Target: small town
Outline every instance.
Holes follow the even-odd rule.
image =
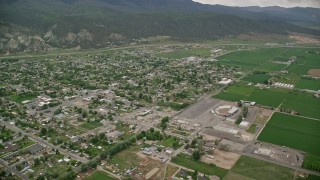
[[[223,179],[226,175],[232,180],[233,167],[241,161],[251,158],[294,169],[295,176],[306,177],[310,174],[320,174],[303,168],[306,154],[304,151],[259,140],[268,121],[274,116],[283,112],[299,115],[299,112],[280,105],[274,108],[259,102],[259,98],[241,99],[241,93],[233,100],[224,97],[224,93],[229,93],[230,88],[248,88],[262,91],[272,88],[290,90],[296,88],[289,83],[280,83],[279,77],[285,74],[281,71],[261,75],[274,77],[259,84],[242,79],[248,76],[260,76],[261,71],[249,71],[241,67],[225,65],[220,56],[239,51],[256,50],[255,46],[237,45],[233,46],[198,44],[190,45],[166,45],[117,50],[95,53],[88,52],[71,55],[53,55],[40,58],[27,58],[1,59],[0,70],[0,139],[1,143],[0,150],[1,176],[6,178],[33,179],[85,179],[97,173],[105,173],[113,179]],[[286,67],[293,63],[290,59],[288,63],[280,64]],[[319,96],[319,91],[305,90],[313,92],[314,96]],[[279,64],[276,60],[269,63]]]

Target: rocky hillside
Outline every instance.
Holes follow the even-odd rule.
[[[93,48],[106,47],[111,45],[127,43],[135,40],[152,36],[162,35],[185,40],[196,39],[216,39],[225,37],[236,36],[240,34],[280,34],[285,35],[289,32],[295,32],[319,35],[318,31],[294,25],[284,21],[275,20],[276,18],[266,15],[266,9],[252,8],[246,9],[240,8],[236,9],[231,7],[203,5],[194,2],[190,0],[54,0],[1,0],[0,5],[1,9],[0,14],[0,52],[4,54],[10,53],[21,52],[47,51],[54,48]],[[310,13],[303,18],[309,18]],[[311,18],[310,21],[318,21]],[[230,12],[234,12],[235,16]]]

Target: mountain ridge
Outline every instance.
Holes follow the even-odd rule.
[[[76,47],[87,48],[96,48],[110,46],[111,44],[128,43],[134,39],[145,38],[152,36],[169,36],[181,39],[217,39],[229,36],[236,36],[242,34],[278,34],[285,35],[291,32],[305,33],[319,35],[318,31],[295,25],[288,23],[293,19],[277,19],[277,15],[268,15],[268,11],[272,11],[276,10],[284,14],[291,13],[281,8],[260,8],[256,7],[244,8],[236,8],[217,5],[218,6],[205,5],[188,0],[70,0],[58,0],[54,1],[44,0],[0,0],[1,9],[0,14],[0,19],[3,23],[0,24],[0,52],[5,53],[37,51],[42,50],[46,51],[52,48],[72,48]],[[307,14],[301,20],[308,19],[313,12],[313,8],[307,10],[312,13],[305,13],[300,7],[297,11],[303,11],[302,13]],[[309,22],[317,22],[317,14],[314,19],[310,18]]]

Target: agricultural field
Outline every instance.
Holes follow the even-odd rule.
[[[226,65],[231,66],[235,66],[243,68],[249,70],[255,69],[256,68],[262,64],[280,55],[287,50],[284,48],[266,48],[264,49],[258,49],[250,50],[236,51],[225,55],[218,58],[220,63]]]
[[[320,156],[313,155],[309,153],[308,153],[304,159],[303,165],[302,166],[303,168],[312,170],[320,172]]]
[[[249,76],[241,80],[251,82],[257,84],[255,83],[259,83],[261,84],[266,82],[273,76],[266,74],[262,73],[260,74],[256,73],[256,74],[249,75]]]
[[[228,180],[235,179],[242,179],[247,180],[251,179],[268,180],[274,179],[281,180],[293,180],[294,178],[294,171],[288,168],[267,162],[259,160],[245,156],[241,156],[234,166],[233,167],[228,173],[224,179]]]
[[[211,55],[210,49],[206,48],[196,48],[192,49],[184,49],[176,50],[171,52],[165,53],[161,53],[156,56],[161,57],[173,59],[179,59],[188,57],[193,56],[202,56],[206,57]]]
[[[196,170],[200,172],[204,173],[208,175],[215,175],[221,177],[219,178],[223,178],[226,175],[227,171],[226,169],[221,168],[214,165],[210,165],[203,162],[193,160],[191,156],[184,154],[178,154],[177,156],[172,159],[172,162],[179,165],[183,166],[190,169]]]
[[[300,81],[301,77],[299,75],[288,73],[290,74],[281,74],[275,75],[272,79],[272,80],[274,83],[277,82],[285,83],[294,85],[298,85],[296,84]]]
[[[246,99],[255,91],[255,87],[253,86],[248,86],[247,83],[243,82],[242,82],[235,84],[226,88],[225,91],[224,91],[219,94],[213,97],[215,98],[232,101],[242,100]]]
[[[300,75],[307,75],[309,70],[312,69],[320,69],[320,61],[317,60],[320,58],[320,54],[318,54],[315,52],[320,50],[318,49],[304,49],[294,48],[296,49],[291,49],[286,52],[286,55],[289,56],[296,56],[297,60],[292,64],[288,67],[289,74],[290,73],[292,73]]]
[[[319,133],[320,125],[320,121],[308,119],[306,118],[279,113],[274,113],[270,120],[258,138],[258,140],[267,142],[296,149],[311,153],[315,155],[320,156],[320,131]]]
[[[260,71],[271,72],[280,71],[287,65],[282,64],[272,63],[268,62],[268,63],[263,64],[263,66],[259,67],[258,71],[259,70]]]
[[[297,83],[296,88],[302,89],[317,90],[315,91],[320,90],[320,80],[313,79],[309,79],[303,78],[301,79],[299,79],[301,80]]]
[[[99,171],[94,172],[91,176],[90,174],[90,176],[85,178],[84,180],[116,180],[115,178],[111,177],[107,174],[103,172]]]
[[[276,108],[281,105],[280,109],[287,110],[291,110],[300,114],[298,115],[305,116],[320,119],[320,115],[318,110],[320,107],[320,101],[313,96],[313,94],[309,93],[299,92],[295,90],[291,90],[278,88],[262,89],[252,86],[245,85],[244,83],[238,83],[229,87],[225,91],[213,97],[216,98],[225,100],[234,101],[243,100],[254,101],[262,105],[271,107]]]

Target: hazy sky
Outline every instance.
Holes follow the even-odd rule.
[[[202,3],[207,4],[217,4],[231,6],[261,6],[263,7],[268,6],[272,6],[291,7],[297,7],[295,6],[304,7],[311,7],[320,8],[320,0],[193,0],[193,1]]]

